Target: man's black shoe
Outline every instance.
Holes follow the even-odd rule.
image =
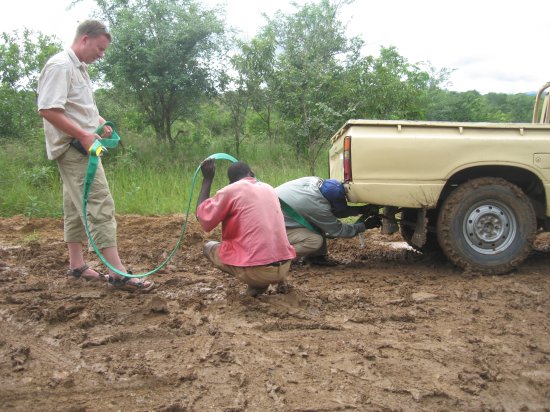
[[[279,282],[276,287],[276,293],[279,294],[287,294],[291,292],[294,288],[293,286],[288,283],[283,281],[284,282]]]
[[[331,267],[340,265],[340,262],[333,260],[329,259],[328,256],[324,255],[326,256],[313,256],[305,257],[304,260],[306,264],[308,264],[316,266],[322,266]]]
[[[257,296],[266,292],[268,288],[268,286],[262,287],[255,287],[248,285],[246,292],[247,295],[253,297],[257,297]]]
[[[367,218],[364,222],[365,226],[367,230],[369,229],[378,228],[382,226],[382,222],[380,217],[379,215],[375,215]]]

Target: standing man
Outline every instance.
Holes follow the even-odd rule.
[[[358,223],[348,224],[341,222],[339,218],[362,214],[367,210],[362,206],[348,206],[344,187],[339,181],[332,179],[324,179],[313,177],[305,177],[290,181],[278,186],[275,190],[279,198],[291,208],[291,214],[283,208],[287,233],[290,244],[294,246],[298,258],[304,258],[304,262],[324,266],[333,266],[338,263],[328,259],[326,238],[351,238],[363,232],[368,228],[378,227],[381,223],[377,216]]]
[[[255,179],[254,175],[247,164],[242,162],[233,163],[227,170],[229,185],[218,191],[214,196],[210,198],[210,192],[215,173],[214,159],[206,159],[201,166],[203,180],[197,204],[196,215],[203,229],[208,232],[215,228],[220,222],[222,226],[222,242],[210,241],[205,244],[203,250],[205,256],[219,269],[234,276],[248,285],[247,294],[254,297],[265,292],[270,284],[284,284],[290,267],[291,260],[296,256],[293,247],[289,244],[286,234],[284,220],[276,193],[272,187]]]
[[[94,131],[106,121],[100,116],[94,99],[92,86],[86,66],[103,57],[111,42],[111,36],[104,24],[94,20],[86,20],[78,26],[75,38],[71,47],[50,58],[41,72],[38,84],[38,112],[43,119],[46,142],[46,148],[48,159],[56,161],[63,183],[64,239],[67,244],[69,256],[69,276],[86,280],[109,281],[113,286],[131,290],[149,291],[154,287],[152,282],[140,281],[135,278],[122,277],[112,272],[107,278],[86,265],[83,258],[82,242],[87,239],[82,219],[82,193],[88,159],[88,150],[96,139],[102,139]],[[101,162],[100,161],[88,198],[88,219],[93,240],[109,263],[118,270],[126,272],[118,253],[116,238],[116,225],[114,204]],[[113,130],[108,126],[104,126],[103,137],[109,137]]]

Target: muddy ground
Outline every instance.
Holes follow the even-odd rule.
[[[344,264],[333,268],[300,266],[292,267],[289,280],[293,287],[288,294],[271,294],[255,299],[244,295],[244,285],[210,266],[199,251],[206,238],[218,239],[219,231],[205,236],[191,218],[182,246],[168,266],[150,278],[159,286],[150,295],[110,289],[104,284],[66,279],[67,259],[62,237],[62,219],[0,218],[0,410],[7,411],[385,411],[550,411],[550,237],[539,235],[536,252],[515,272],[505,276],[479,276],[465,273],[447,263],[441,255],[421,255],[404,248],[399,235],[383,236],[376,230],[368,230],[364,249],[357,239],[330,241],[330,254]],[[127,266],[137,272],[152,270],[176,244],[184,218],[180,215],[164,217],[119,216],[119,248]],[[88,264],[101,268],[94,254],[87,255]]]

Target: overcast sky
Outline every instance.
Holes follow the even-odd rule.
[[[366,44],[364,52],[369,55],[377,55],[380,47],[395,46],[400,54],[412,63],[428,61],[437,69],[446,68],[455,70],[450,78],[449,89],[459,91],[476,90],[483,94],[489,92],[518,93],[538,90],[544,83],[550,81],[550,25],[548,21],[550,14],[550,0],[356,0],[352,6],[343,6],[340,19],[344,24],[349,37],[360,36]],[[3,0],[0,16],[0,32],[8,32],[25,27],[50,35],[55,35],[66,45],[70,45],[77,23],[89,17],[95,4],[94,0],[87,0],[67,11],[72,0]],[[280,9],[287,13],[295,12],[290,0],[202,0],[203,5],[221,4],[225,6],[227,23],[239,29],[244,37],[253,38],[259,27],[265,23],[261,13],[271,16]],[[299,4],[305,4],[307,0],[295,0]]]

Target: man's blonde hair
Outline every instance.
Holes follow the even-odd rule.
[[[97,37],[103,35],[107,37],[111,42],[112,38],[111,35],[108,31],[106,25],[99,21],[95,20],[86,20],[78,25],[76,33],[75,40],[79,38],[84,35],[91,37]]]

